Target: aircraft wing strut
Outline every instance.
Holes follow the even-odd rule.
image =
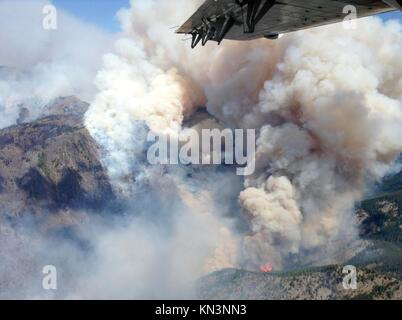
[[[347,15],[351,13],[350,6],[356,9],[356,17],[358,18],[386,12],[398,9],[402,10],[402,0],[283,0],[206,0],[202,5],[176,32],[192,36],[191,47],[195,47],[201,42],[203,46],[209,41],[216,41],[219,45],[224,39],[241,40],[250,40],[264,37],[270,39],[276,39],[281,34],[343,21]]]

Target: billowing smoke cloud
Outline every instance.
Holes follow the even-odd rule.
[[[116,43],[116,52],[105,57],[103,70],[98,74],[97,84],[100,91],[86,116],[86,124],[91,133],[106,149],[105,162],[116,185],[124,189],[130,175],[135,171],[130,181],[136,181],[134,190],[150,178],[163,181],[167,178],[144,163],[138,171],[138,160],[144,151],[143,141],[136,132],[144,126],[155,132],[175,135],[181,130],[183,123],[201,105],[224,126],[232,128],[255,128],[259,134],[257,145],[257,172],[244,180],[244,188],[239,198],[243,214],[249,222],[250,231],[238,249],[241,259],[234,262],[239,266],[254,268],[263,263],[272,262],[276,268],[286,267],[309,254],[319,257],[319,263],[333,259],[339,255],[339,240],[356,238],[356,226],[353,216],[354,204],[361,199],[368,185],[382,177],[402,150],[402,61],[400,57],[402,46],[401,25],[397,22],[384,23],[379,19],[372,18],[361,20],[356,30],[344,29],[341,24],[289,34],[277,41],[225,42],[218,47],[214,42],[193,50],[170,29],[185,20],[203,1],[132,1],[132,9],[120,13],[126,36]],[[176,184],[183,184],[176,176]],[[191,182],[184,186],[191,189]]]
[[[0,4],[0,40],[2,44],[0,52],[0,129],[15,124],[17,120],[32,120],[39,116],[44,110],[44,106],[51,100],[60,96],[75,95],[87,101],[91,101],[96,91],[93,80],[102,63],[102,55],[107,53],[113,42],[112,36],[89,24],[84,23],[58,8],[57,15],[57,30],[44,30],[43,21],[46,16],[43,12],[44,7],[51,1],[41,0],[21,0],[17,1],[3,0]]]
[[[55,297],[68,298],[188,298],[193,291],[192,281],[204,273],[228,267],[256,268],[270,262],[276,270],[302,264],[322,264],[342,261],[345,242],[356,238],[353,207],[362,197],[368,186],[386,173],[402,149],[402,63],[400,56],[402,45],[402,28],[398,22],[385,23],[373,18],[360,21],[357,30],[344,30],[340,24],[286,35],[277,41],[225,42],[219,47],[213,42],[191,51],[188,41],[182,41],[172,28],[185,21],[204,0],[134,0],[130,10],[119,12],[125,34],[115,43],[115,52],[105,56],[102,68],[96,78],[97,94],[85,118],[87,128],[104,149],[103,159],[118,196],[125,201],[126,207],[122,212],[97,217],[86,213],[66,214],[69,225],[76,227],[74,237],[44,239],[37,231],[23,237],[8,229],[1,248],[10,261],[0,267],[0,280],[25,278],[25,285],[5,291],[19,297],[44,297],[37,277],[28,283],[34,292],[24,290],[31,274],[39,274],[44,264],[54,264],[61,271],[60,288]],[[199,128],[221,127],[257,129],[256,173],[244,179],[237,176],[232,167],[150,166],[146,159],[146,135],[149,130],[175,138],[187,125]],[[79,43],[74,48],[70,43],[59,52],[50,44],[51,52],[43,51],[44,43],[27,49],[38,54],[16,59],[18,66],[24,61],[31,72],[58,66],[73,48],[81,53],[83,44]],[[30,89],[47,82],[47,72],[40,77],[16,83],[11,90],[9,80],[1,82],[0,90],[18,93],[17,97],[31,97]],[[66,95],[78,88],[87,88],[87,77],[81,77],[77,82],[61,81],[64,85],[45,92]],[[67,64],[62,67],[66,75],[75,74],[76,69]],[[201,108],[206,108],[211,117],[199,117]],[[10,54],[3,56],[0,52],[0,61],[13,61]],[[98,51],[94,49],[87,55],[93,60]],[[32,96],[42,96],[42,91],[33,91]],[[30,224],[24,222],[25,228],[36,230]]]

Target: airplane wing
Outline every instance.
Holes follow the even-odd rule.
[[[192,35],[192,45],[193,49],[200,42],[204,45],[210,40],[220,43],[223,39],[242,40],[249,40],[264,37],[275,40],[281,34],[343,21],[348,14],[352,13],[355,7],[356,18],[363,17],[400,9],[402,5],[402,0],[283,0],[206,0],[204,4],[175,32]]]

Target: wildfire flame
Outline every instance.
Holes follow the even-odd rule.
[[[273,270],[273,265],[271,263],[267,263],[269,264],[266,264],[260,267],[260,271],[264,273],[271,273]]]

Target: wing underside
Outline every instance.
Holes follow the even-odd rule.
[[[262,37],[275,38],[280,34],[333,23],[342,21],[350,11],[344,8],[351,5],[356,8],[357,17],[364,17],[394,10],[391,6],[380,0],[312,0],[308,1],[296,0],[283,0],[279,1],[271,0],[207,0],[176,32],[193,35],[192,47],[196,46],[199,42],[206,43],[209,39],[220,43],[223,39],[248,40]]]

